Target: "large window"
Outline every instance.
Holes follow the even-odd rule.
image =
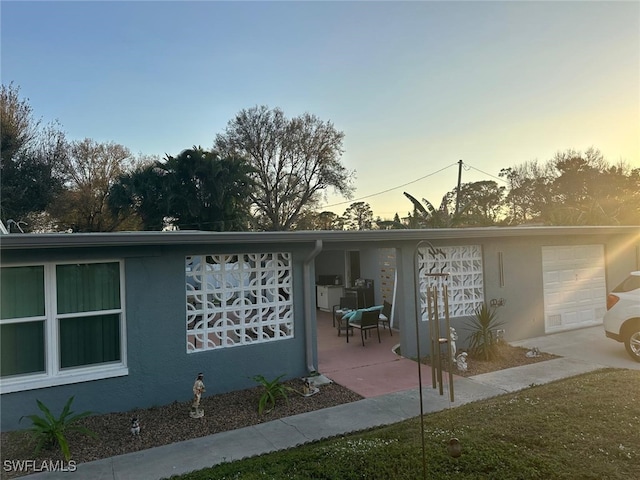
[[[291,263],[291,253],[258,253],[250,254],[206,255],[186,257],[186,349],[188,353],[260,342],[264,342],[293,337],[293,313]]]
[[[34,265],[2,267],[0,281],[1,288],[0,337],[1,341],[0,384],[2,393],[95,379],[126,374],[122,268],[121,261],[109,262]]]
[[[0,330],[1,354],[0,371],[1,377],[41,372],[45,372],[45,349],[44,334],[46,317],[45,316],[44,266],[39,266],[2,268],[0,279],[1,305],[0,314]]]

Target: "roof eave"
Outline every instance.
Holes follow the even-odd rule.
[[[246,244],[287,242],[292,243],[305,243],[321,240],[325,243],[376,242],[411,241],[465,238],[516,237],[539,236],[636,234],[640,241],[640,226],[629,226],[549,227],[532,226],[530,227],[502,227],[446,228],[411,230],[407,229],[354,231],[294,231],[272,232],[216,232],[194,231],[84,233],[20,234],[3,235],[0,241],[0,249],[5,250],[50,248],[76,248],[133,246],[190,245],[242,243]]]

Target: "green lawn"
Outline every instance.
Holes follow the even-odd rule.
[[[627,370],[603,370],[549,384],[424,416],[426,471],[425,478],[434,479],[636,479],[640,478],[640,372]],[[293,449],[220,465],[174,478],[185,480],[223,479],[407,479],[413,480],[423,478],[423,462],[420,418],[365,432],[315,443]],[[458,459],[448,456],[446,445],[452,437],[457,437],[462,445],[462,454]]]

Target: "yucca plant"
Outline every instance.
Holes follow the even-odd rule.
[[[266,379],[263,375],[255,375],[252,379],[264,387],[264,391],[259,399],[258,412],[261,416],[266,409],[266,413],[270,412],[275,406],[277,398],[282,398],[288,403],[288,393],[291,389],[279,381],[285,375],[283,374],[270,381]]]
[[[43,447],[53,447],[57,445],[62,452],[66,461],[69,461],[71,457],[68,441],[65,434],[70,431],[76,431],[95,438],[96,434],[84,427],[76,424],[79,420],[92,414],[92,412],[87,411],[74,415],[71,409],[71,404],[74,399],[74,395],[68,399],[60,415],[57,419],[45,404],[38,400],[36,400],[39,409],[43,412],[44,416],[33,415],[29,415],[19,418],[29,418],[32,422],[32,428],[30,429],[37,441],[34,454],[37,455]]]
[[[497,320],[497,314],[495,309],[491,309],[484,303],[475,309],[474,314],[467,323],[467,330],[472,332],[469,338],[469,348],[471,355],[484,357],[484,359],[488,361],[495,358],[498,341],[496,334],[497,329],[504,324]]]

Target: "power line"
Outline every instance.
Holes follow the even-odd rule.
[[[502,182],[506,184],[510,183],[506,181],[503,178],[497,177],[491,174],[472,166],[467,164],[464,164],[470,168],[482,173],[486,175]]]
[[[389,188],[385,190],[357,198],[323,206],[319,209],[324,209],[345,204],[352,203],[379,195],[402,188],[435,175],[451,167],[460,165],[458,161],[433,172],[416,179],[394,187]],[[508,182],[503,179],[486,172],[466,163],[461,163],[465,170],[472,169],[477,171],[502,182],[508,184]],[[201,225],[221,224],[224,225],[225,221],[197,222]],[[231,221],[236,217],[227,220]],[[179,227],[181,224],[174,224]]]
[[[406,183],[378,192],[357,198],[341,202],[323,206],[320,208],[323,209],[355,202],[376,196],[398,189],[417,182],[441,172],[453,166],[457,165],[457,162],[446,166],[438,170],[416,179]]]

